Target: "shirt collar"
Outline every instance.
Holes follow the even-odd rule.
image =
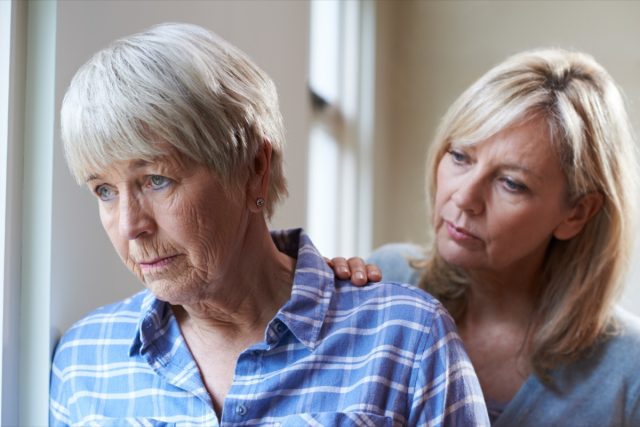
[[[136,329],[136,333],[129,351],[129,356],[146,353],[151,344],[162,334],[171,315],[171,312],[169,304],[156,298],[149,290],[145,290],[146,294],[143,299],[140,309],[141,316]]]
[[[335,290],[334,272],[316,249],[308,235],[301,229],[272,232],[272,237],[279,250],[297,259],[295,269],[291,297],[287,303],[281,308],[276,316],[275,327],[277,332],[278,326],[277,320],[284,323],[300,342],[311,349],[315,348],[319,343],[321,329],[330,304],[331,298]]]

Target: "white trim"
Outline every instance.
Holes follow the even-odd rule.
[[[20,323],[19,420],[21,425],[44,426],[48,425],[48,401],[50,361],[52,342],[50,335],[51,327],[50,308],[53,175],[53,162],[55,126],[55,95],[56,23],[57,1],[35,1],[28,4],[27,41],[27,64],[25,102],[22,251],[22,275]]]
[[[23,132],[26,49],[26,25],[27,3],[17,0],[2,2],[2,10],[0,27],[4,32],[0,37],[2,44],[0,51],[3,56],[0,77],[2,111],[0,118],[1,157],[0,164],[1,175],[0,204],[0,231],[2,246],[0,250],[0,261],[3,265],[0,272],[2,339],[0,421],[0,425],[19,425],[19,394],[20,386],[19,371],[21,267],[22,190],[23,152],[22,148]]]
[[[357,156],[358,147],[359,109],[360,88],[358,84],[361,68],[358,54],[361,42],[360,37],[360,27],[361,23],[360,8],[361,1],[340,2],[340,59],[339,64],[340,84],[339,91],[341,95],[338,106],[341,113],[341,120],[337,137],[341,145],[340,174],[340,183],[335,192],[338,203],[337,215],[339,220],[339,225],[337,230],[339,255],[352,256],[356,254],[357,233],[359,192],[357,185],[360,160]]]
[[[356,230],[355,253],[361,256],[365,256],[373,250],[374,178],[375,104],[376,96],[375,92],[376,46],[375,42],[376,32],[376,2],[368,1],[361,1],[360,5],[359,64],[359,98],[357,143],[358,173],[357,184],[358,196]]]
[[[4,344],[7,333],[4,328],[9,323],[4,320],[6,295],[8,293],[9,283],[5,274],[5,263],[7,266],[5,255],[8,244],[5,237],[7,226],[7,199],[9,128],[9,99],[10,77],[11,18],[12,2],[0,2],[0,173],[0,278],[0,305],[3,314],[0,318],[0,330],[3,340],[3,345],[0,351],[0,384],[4,384],[4,378],[10,374],[5,373],[5,365],[9,365],[10,352]],[[9,399],[9,394],[0,387],[0,421],[8,414],[10,404]],[[6,423],[1,422],[2,426]]]

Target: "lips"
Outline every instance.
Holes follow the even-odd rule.
[[[139,261],[138,263],[143,271],[147,271],[154,270],[164,267],[172,263],[178,255],[173,255],[169,256],[164,256],[155,258],[151,260]]]
[[[452,223],[445,220],[444,222],[446,226],[449,236],[454,240],[460,242],[480,241],[481,239],[476,235],[475,235],[464,228],[458,227]]]

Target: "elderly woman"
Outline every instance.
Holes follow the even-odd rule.
[[[65,153],[73,175],[97,196],[101,221],[113,245],[127,267],[138,276],[147,288],[127,300],[99,309],[74,325],[62,338],[56,350],[52,370],[50,412],[51,425],[294,425],[488,425],[486,411],[477,379],[449,317],[434,299],[412,287],[395,285],[374,286],[358,292],[346,282],[337,280],[304,232],[295,230],[269,235],[266,220],[286,191],[282,168],[283,129],[273,82],[242,53],[201,27],[169,23],[123,39],[95,55],[75,76],[63,102],[61,117]]]
[[[479,377],[494,426],[640,426],[640,321],[613,305],[630,258],[639,195],[635,147],[621,93],[605,70],[590,57],[580,53],[552,49],[526,52],[513,56],[484,75],[460,96],[443,118],[432,145],[427,169],[432,238],[427,252],[406,244],[390,244],[376,251],[369,261],[379,265],[386,279],[416,283],[439,298],[453,315]],[[334,259],[335,271],[363,271],[362,260]]]

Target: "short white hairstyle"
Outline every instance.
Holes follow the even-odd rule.
[[[66,158],[71,172],[79,183],[85,182],[90,175],[116,161],[138,158],[149,160],[164,154],[161,142],[168,143],[185,157],[210,168],[228,190],[239,189],[252,166],[256,155],[266,142],[273,146],[266,209],[267,215],[271,217],[275,204],[287,195],[283,166],[284,131],[275,86],[271,79],[242,52],[215,34],[201,27],[189,24],[166,23],[118,40],[96,54],[77,71],[65,95],[61,111],[61,130]]]

